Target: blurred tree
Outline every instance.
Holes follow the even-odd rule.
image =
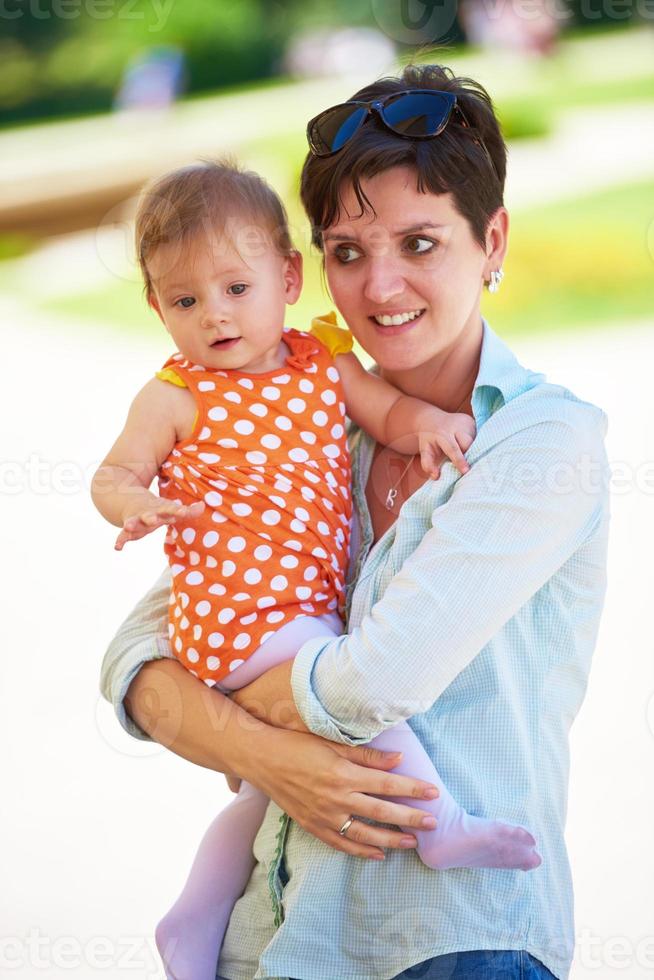
[[[43,0],[31,7],[19,0],[14,0],[13,4],[4,3],[2,13],[2,38],[15,40],[26,49],[34,51],[51,47],[70,30],[70,20],[57,16],[54,8],[60,9],[60,5],[50,0]]]
[[[0,58],[3,79],[0,88],[0,125],[22,120],[109,110],[128,64],[138,54],[153,47],[172,45],[184,52],[189,92],[202,92],[273,77],[280,72],[284,50],[295,33],[321,27],[370,26],[386,34],[407,55],[435,44],[454,44],[465,39],[458,20],[458,0],[218,0],[17,0],[3,0]],[[606,19],[615,25],[619,17],[630,15],[633,7],[625,0],[569,0],[577,25],[596,26]]]
[[[165,0],[155,4],[151,0],[87,2],[70,3],[67,17],[61,17],[62,3],[40,2],[15,9],[21,15],[7,19],[0,48],[3,77],[0,105],[4,122],[33,117],[69,114],[110,108],[125,68],[135,53],[154,46],[174,44],[186,55],[190,91],[202,91],[272,76],[285,46],[286,7],[271,0],[195,0],[188,4]]]

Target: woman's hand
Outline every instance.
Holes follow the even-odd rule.
[[[343,838],[337,832],[350,815],[417,828],[425,813],[417,808],[384,800],[385,795],[425,800],[424,792],[430,785],[420,779],[387,772],[399,764],[398,756],[365,746],[352,746],[335,743],[311,733],[276,728],[248,714],[232,699],[194,677],[177,660],[164,658],[144,664],[131,682],[124,703],[131,718],[156,741],[194,763],[226,774],[229,782],[237,774],[268,795],[301,826],[327,844],[345,852],[364,857],[383,856],[382,847],[399,847],[403,833],[354,821]],[[291,698],[289,687],[279,684],[280,697]],[[284,663],[261,676],[277,673]]]
[[[402,832],[372,826],[355,819],[343,837],[337,833],[350,815],[369,818],[379,822],[419,828],[426,812],[406,805],[383,800],[384,796],[432,799],[438,795],[437,789],[423,780],[386,772],[399,764],[399,756],[366,746],[350,746],[321,738],[307,730],[294,702],[290,681],[293,664],[292,659],[271,668],[254,681],[231,694],[231,700],[262,722],[273,725],[279,730],[275,750],[267,754],[251,779],[306,830],[324,842],[346,853],[368,858],[383,857],[383,847],[416,846],[416,838]],[[434,791],[430,797],[424,793],[429,789]],[[411,843],[405,845],[400,843],[403,838]]]
[[[261,759],[251,774],[251,781],[270,797],[306,831],[337,850],[360,857],[382,859],[384,847],[416,847],[416,838],[401,831],[378,827],[359,821],[357,817],[365,817],[379,822],[424,829],[421,824],[426,815],[424,810],[383,799],[388,796],[418,799],[434,799],[438,794],[437,789],[425,781],[387,771],[399,764],[401,753],[393,754],[366,746],[352,746],[331,742],[313,734],[276,730],[265,759]],[[356,818],[343,837],[337,831],[350,816]]]

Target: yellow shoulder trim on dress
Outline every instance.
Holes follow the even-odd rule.
[[[353,338],[351,332],[338,326],[335,311],[330,311],[329,313],[312,319],[311,326],[309,333],[314,336],[326,346],[333,357],[341,353],[346,353],[352,350],[353,344]]]
[[[155,372],[155,376],[161,380],[171,382],[171,383],[181,387],[188,387],[185,382],[172,368],[169,367]]]

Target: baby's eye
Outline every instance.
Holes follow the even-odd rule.
[[[230,292],[234,295],[241,295],[245,292],[247,288],[247,284],[243,283],[237,283],[232,285],[228,288],[228,292]]]
[[[408,251],[414,254],[424,254],[434,249],[437,243],[431,239],[418,236],[413,236],[407,239],[406,246]]]
[[[195,301],[194,297],[187,296],[180,299],[174,304],[180,306],[184,309],[189,309],[194,305]]]
[[[357,249],[350,245],[338,245],[334,250],[333,254],[342,264],[346,264],[355,260],[361,253]]]

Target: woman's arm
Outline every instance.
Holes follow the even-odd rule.
[[[100,688],[103,697],[112,704],[121,726],[136,739],[152,741],[151,736],[136,724],[126,712],[124,702],[129,686],[144,664],[161,659],[174,659],[168,636],[168,614],[172,582],[171,572],[168,565],[150,590],[137,604],[122,624],[108,646],[101,665]]]
[[[302,723],[318,735],[350,745],[368,742],[383,730],[427,709],[526,601],[531,598],[588,537],[606,514],[608,466],[600,432],[579,413],[578,420],[543,422],[518,431],[489,450],[456,485],[449,499],[433,511],[432,526],[389,584],[384,594],[356,630],[332,640],[313,639],[304,644],[292,662],[279,665],[235,694],[235,700],[264,720],[283,706],[291,728]],[[299,722],[287,708],[290,698],[294,700]]]
[[[154,740],[192,762],[215,771],[236,773],[262,790],[309,832],[337,849],[361,857],[383,856],[382,847],[399,847],[404,833],[357,822],[357,839],[340,837],[336,831],[350,813],[399,826],[420,826],[424,811],[378,798],[385,796],[425,798],[428,782],[386,772],[398,764],[397,756],[365,747],[335,745],[312,734],[282,730],[257,720],[215,688],[210,689],[174,659],[167,639],[167,616],[171,574],[168,568],[124,622],[104,657],[101,684],[103,695],[113,702],[123,727],[138,738]]]

